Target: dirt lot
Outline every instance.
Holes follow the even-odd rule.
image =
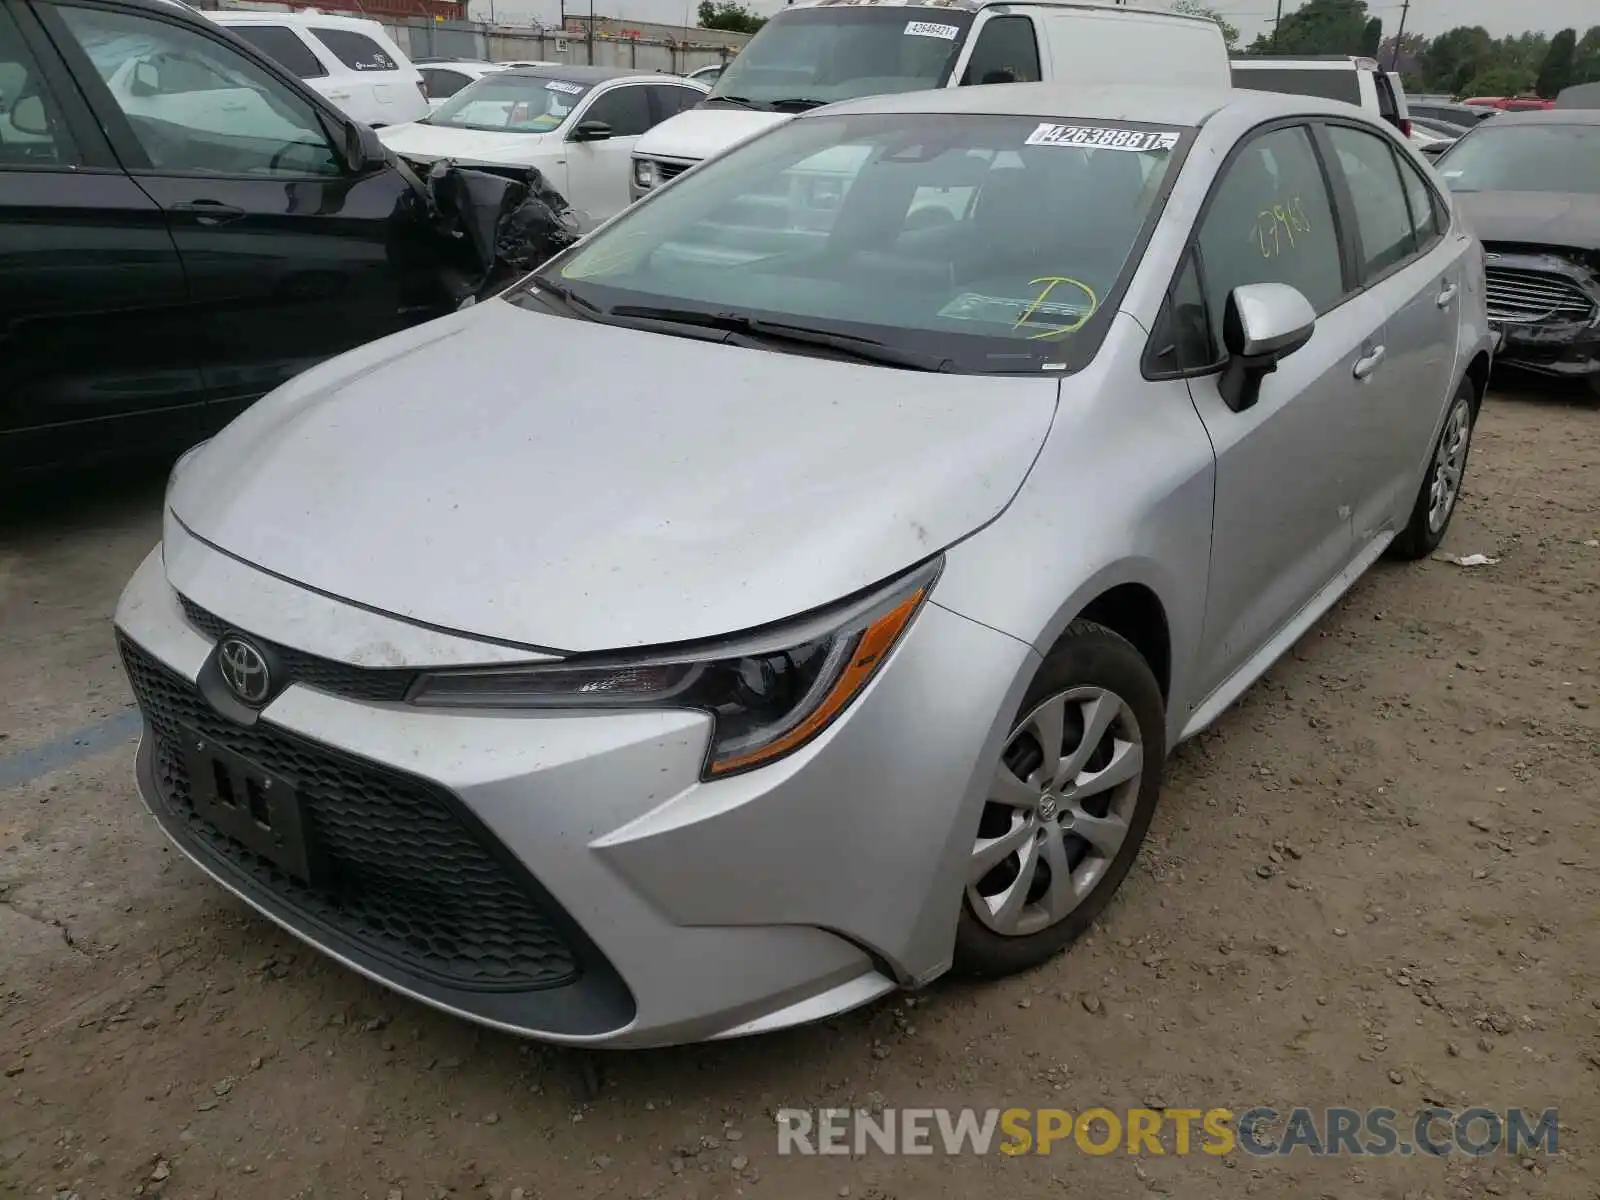
[[[1600,583],[1600,409],[1573,398],[1499,394],[1481,421],[1466,502],[1445,548],[1500,557],[1498,566],[1382,566],[1207,734],[1178,753],[1144,861],[1087,944],[1031,976],[984,988],[946,983],[825,1025],[759,1040],[669,1052],[586,1055],[519,1044],[399,1000],[309,953],[214,887],[167,846],[134,797],[123,685],[105,622],[121,584],[157,536],[160,482],[120,483],[101,496],[13,518],[0,535],[0,1194],[106,1197],[755,1197],[908,1200],[948,1196],[1293,1196],[1409,1200],[1488,1196],[1600,1197],[1600,641],[1595,632]],[[1430,1105],[1561,1108],[1560,1152],[1553,1158],[1090,1157],[1069,1148],[1046,1158],[779,1158],[771,1114],[778,1106],[950,1105],[1392,1107],[1405,1114]]]

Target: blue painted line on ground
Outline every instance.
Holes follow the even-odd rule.
[[[130,741],[139,734],[141,720],[137,709],[131,707],[97,723],[84,727],[39,746],[0,757],[0,789],[7,789],[27,783],[93,755]]]

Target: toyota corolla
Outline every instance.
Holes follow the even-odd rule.
[[[259,403],[173,470],[162,541],[130,582],[115,616],[120,648],[146,724],[137,762],[140,794],[171,840],[220,883],[309,944],[398,991],[484,1024],[554,1041],[633,1047],[742,1035],[823,1017],[956,970],[994,976],[1045,962],[1096,920],[1130,869],[1154,812],[1168,748],[1208,725],[1380,555],[1420,558],[1440,543],[1456,504],[1490,361],[1482,253],[1423,162],[1391,129],[1333,101],[1255,93],[1018,85],[877,98],[810,112],[679,178],[496,299],[318,365]],[[830,188],[805,186],[825,159]]]

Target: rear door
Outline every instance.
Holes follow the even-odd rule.
[[[1245,284],[1278,282],[1298,288],[1319,314],[1312,340],[1262,380],[1258,403],[1236,413],[1221,395],[1219,370],[1196,372],[1190,382],[1191,395],[1216,450],[1215,527],[1202,656],[1205,693],[1215,690],[1351,563],[1355,550],[1351,517],[1361,485],[1360,378],[1382,338],[1382,320],[1351,301],[1354,288],[1310,127],[1290,122],[1254,134],[1233,153],[1208,200],[1196,234],[1195,281],[1186,290],[1203,298],[1213,360],[1221,359],[1222,323],[1231,290]]]
[[[174,449],[205,434],[207,416],[180,259],[158,208],[122,170],[27,4],[0,5],[0,478],[13,478],[26,470],[131,453]]]
[[[120,160],[165,215],[199,310],[193,336],[210,396],[232,411],[321,360],[392,331],[404,324],[401,276],[393,259],[405,184],[394,170],[384,167],[358,176],[347,174],[330,138],[336,120],[274,72],[195,20],[83,0],[50,7],[51,33],[79,75]],[[254,113],[222,130],[188,121],[180,111],[155,116],[130,110],[105,84],[125,58],[134,55],[182,59],[254,93],[277,124],[267,131]]]
[[[1363,460],[1373,473],[1355,513],[1357,539],[1397,529],[1408,516],[1435,426],[1449,399],[1455,377],[1456,338],[1466,241],[1458,238],[1446,245],[1436,219],[1437,197],[1409,156],[1376,131],[1330,122],[1324,129],[1335,194],[1360,275],[1360,293],[1352,303],[1385,315],[1384,362],[1359,394],[1368,449]]]
[[[427,114],[426,97],[408,65],[376,37],[357,30],[312,24],[306,31],[325,53],[334,56],[340,68],[337,88],[327,93],[343,111],[374,127],[409,122]]]

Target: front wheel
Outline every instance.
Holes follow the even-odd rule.
[[[1460,497],[1469,455],[1476,414],[1476,394],[1472,382],[1464,378],[1451,404],[1407,526],[1391,545],[1392,556],[1406,560],[1419,560],[1431,554],[1442,542]]]
[[[994,770],[970,856],[953,966],[971,975],[1000,976],[1026,969],[1058,953],[1078,937],[1101,912],[1130,869],[1145,836],[1158,799],[1165,754],[1165,715],[1159,686],[1147,662],[1130,643],[1102,625],[1076,620],[1047,656],[1026,695]]]

